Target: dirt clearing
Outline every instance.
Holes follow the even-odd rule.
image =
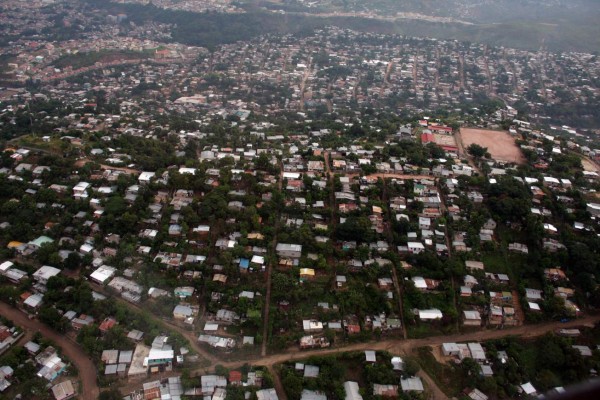
[[[514,139],[507,131],[501,131],[467,128],[461,128],[459,134],[461,137],[465,151],[471,144],[475,143],[483,147],[486,147],[494,160],[502,162],[513,162],[518,164],[522,164],[526,161],[519,148],[515,143]]]
[[[600,172],[600,169],[599,169],[597,164],[593,162],[588,158],[583,156],[581,160],[583,168],[585,171],[596,172]]]

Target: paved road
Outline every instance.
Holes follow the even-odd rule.
[[[95,365],[80,346],[65,336],[50,328],[44,324],[36,320],[30,320],[26,314],[19,310],[0,301],[0,315],[11,320],[14,324],[35,332],[38,331],[45,337],[49,339],[61,348],[62,352],[74,365],[77,370],[82,383],[82,389],[80,397],[83,399],[96,399],[99,395],[99,388],[96,381],[97,375],[97,371]]]

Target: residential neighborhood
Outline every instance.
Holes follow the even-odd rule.
[[[598,105],[600,63],[594,54],[524,50],[457,41],[360,32],[333,25],[301,35],[266,35],[207,48],[173,40],[176,25],[112,11],[128,6],[160,13],[245,14],[238,1],[121,1],[102,6],[92,2],[66,1],[3,2],[0,29],[8,38],[0,51],[0,398],[177,399],[190,398],[280,400],[473,398],[534,398],[596,377],[600,362],[598,321],[600,264],[600,146],[597,115],[588,110]]]

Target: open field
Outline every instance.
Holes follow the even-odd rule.
[[[597,164],[592,161],[588,158],[583,156],[581,160],[583,168],[586,171],[596,172],[600,172],[600,169]]]
[[[524,163],[525,159],[515,142],[508,132],[491,130],[467,128],[460,128],[460,134],[462,139],[462,143],[465,149],[469,146],[474,143],[487,148],[493,159],[497,161],[510,162],[514,162],[520,164]]]

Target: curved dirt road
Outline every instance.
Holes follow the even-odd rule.
[[[30,320],[26,314],[19,310],[0,301],[0,315],[10,320],[16,325],[30,330],[34,332],[38,331],[45,337],[49,339],[59,346],[62,352],[74,365],[78,372],[82,385],[82,389],[79,395],[81,399],[97,399],[99,396],[99,388],[97,384],[97,372],[96,367],[80,346],[65,336],[50,328],[44,324],[36,320]]]

